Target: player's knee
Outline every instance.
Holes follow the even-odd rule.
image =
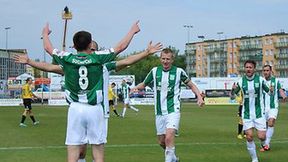
[[[80,152],[79,157],[79,159],[85,159],[86,153],[82,152]]]
[[[249,135],[246,135],[246,140],[249,142],[253,141],[253,136]]]
[[[258,135],[259,140],[264,141],[266,138],[266,134],[263,133],[263,134]]]
[[[270,127],[274,127],[274,122],[275,124],[274,120],[269,120],[268,123],[269,128]]]
[[[166,136],[165,140],[165,144],[168,145],[170,145],[171,144],[173,139],[169,136]]]
[[[165,141],[158,141],[158,143],[161,147],[165,149],[166,148]]]

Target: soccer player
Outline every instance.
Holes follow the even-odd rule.
[[[278,98],[278,93],[277,93],[279,90],[279,93],[285,102],[286,98],[286,95],[284,91],[281,87],[281,85],[278,79],[273,76],[272,75],[272,66],[268,65],[264,65],[263,68],[263,75],[266,81],[266,85],[269,87],[273,87],[274,90],[275,88],[275,93],[272,95],[267,94],[269,93],[264,93],[264,100],[266,119],[268,127],[267,128],[265,145],[259,150],[262,151],[266,151],[270,150],[270,142],[274,132],[274,128],[275,122],[277,118],[278,114],[279,103]]]
[[[232,95],[237,94],[241,91],[243,94],[243,107],[242,111],[243,127],[246,135],[247,145],[247,149],[252,159],[252,162],[258,162],[258,159],[256,151],[256,147],[253,138],[253,128],[257,129],[257,135],[260,140],[263,146],[266,136],[266,124],[264,108],[263,93],[264,91],[270,93],[268,94],[273,94],[274,91],[272,87],[269,92],[269,88],[266,86],[265,81],[260,75],[255,74],[256,62],[252,60],[247,60],[244,64],[245,70],[245,74],[237,83],[233,85],[232,90]]]
[[[152,69],[148,74],[143,82],[137,85],[137,86],[131,90],[135,91],[144,89],[146,85],[153,81],[154,83],[154,99],[155,103],[156,127],[158,142],[165,151],[165,162],[175,162],[179,161],[175,154],[175,132],[179,129],[180,115],[180,88],[181,82],[185,83],[192,91],[197,97],[197,104],[201,107],[204,103],[202,96],[196,85],[192,83],[192,82],[183,69],[177,67],[172,65],[174,60],[174,54],[172,50],[168,48],[166,48],[161,51],[160,58],[161,65]]]
[[[123,98],[123,102],[124,106],[123,111],[121,117],[124,118],[126,113],[127,108],[129,108],[136,112],[136,113],[139,112],[139,109],[135,108],[134,106],[130,105],[130,95],[129,97],[130,92],[130,88],[125,79],[123,79],[121,85],[121,90]]]
[[[239,120],[238,123],[238,131],[237,138],[239,139],[243,139],[244,136],[244,138],[246,137],[245,132],[244,130],[242,135],[243,126],[242,113],[243,103],[242,105],[243,101],[243,96],[241,92],[240,91],[239,95],[236,96],[236,101],[239,102],[238,113]]]
[[[110,87],[109,85],[108,94],[109,106],[113,111],[115,114],[115,115],[119,117],[120,116],[117,111],[114,104],[114,99],[119,97],[113,92],[113,88],[117,85],[114,83],[115,82],[111,83]]]
[[[32,104],[32,99],[37,98],[38,98],[37,96],[33,94],[31,87],[32,83],[32,79],[33,78],[29,77],[26,79],[26,83],[22,86],[22,96],[24,108],[24,111],[22,115],[21,121],[19,125],[21,127],[27,127],[26,123],[25,125],[24,123],[27,115],[29,115],[33,123],[33,125],[38,125],[39,123],[39,121],[36,121],[34,115],[32,111],[32,107],[31,102]]]
[[[158,51],[162,48],[162,44],[158,43],[154,45],[150,42],[146,50],[145,51],[135,55],[129,56],[128,58],[118,61],[110,63],[105,64],[105,67],[106,65],[108,70],[114,69],[113,68],[113,66],[108,65],[110,64],[115,64],[114,68],[116,68],[116,70],[120,70],[125,67],[134,63]],[[19,63],[25,63],[45,71],[55,72],[61,74],[63,74],[63,70],[57,65],[52,65],[52,64],[36,62],[28,58],[27,55],[17,55],[14,59]],[[85,162],[84,158],[85,156],[86,150],[86,145],[81,145],[82,152],[81,153],[80,157],[82,157],[82,159],[81,162]],[[83,148],[84,150],[85,152],[83,152]]]
[[[95,53],[89,54],[92,40],[90,32],[81,31],[74,34],[73,41],[74,47],[77,51],[77,55],[66,52],[55,50],[54,49],[48,37],[49,31],[49,25],[45,26],[42,33],[43,38],[44,48],[53,58],[57,63],[61,65],[64,72],[65,80],[65,84],[66,100],[70,103],[68,113],[66,141],[68,156],[68,162],[75,162],[79,159],[80,147],[82,145],[88,143],[92,145],[92,149],[93,159],[97,162],[104,162],[104,143],[106,143],[107,129],[107,121],[104,117],[104,111],[102,106],[103,98],[103,64],[114,60],[117,54],[126,48],[134,35],[139,31],[138,22],[132,26],[132,27],[128,34],[129,39],[125,39],[126,45],[125,47],[121,46],[104,52],[99,52],[102,54],[97,54]]]

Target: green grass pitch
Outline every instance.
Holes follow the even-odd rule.
[[[245,141],[236,138],[237,128],[237,106],[206,106],[200,110],[195,104],[183,103],[182,108],[180,127],[180,136],[176,138],[176,152],[182,162],[247,162],[251,161],[247,151]],[[37,106],[33,104],[33,109],[36,119],[40,121],[40,125],[33,127],[30,118],[26,119],[27,128],[22,128],[18,127],[23,109],[22,107],[0,107],[0,162],[61,162],[66,161],[66,148],[64,144],[66,128],[67,107],[61,107],[42,105]],[[128,109],[124,119],[112,115],[109,121],[108,143],[105,147],[105,161],[110,162],[159,162],[164,161],[164,152],[157,144],[157,139],[155,133],[154,114],[154,110],[153,106],[135,106],[141,110],[137,115],[132,111]],[[271,151],[263,153],[259,152],[259,141],[256,140],[257,152],[261,162],[287,162],[288,134],[288,107],[286,103],[281,105],[280,111],[276,125],[274,135],[271,146]],[[91,151],[89,147],[87,154],[86,162],[91,162]],[[117,106],[118,112],[122,111],[122,106]]]

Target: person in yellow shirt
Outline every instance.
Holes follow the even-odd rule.
[[[31,102],[32,104],[32,99],[37,98],[39,98],[33,94],[31,88],[32,82],[32,78],[30,77],[29,76],[26,80],[26,85],[25,83],[22,87],[22,96],[24,108],[24,111],[22,115],[21,121],[19,126],[22,127],[27,127],[26,123],[25,125],[24,123],[27,115],[29,115],[32,121],[33,121],[33,125],[38,125],[39,123],[39,121],[36,121],[33,114],[32,109]]]
[[[241,91],[238,96],[236,96],[235,100],[240,104],[238,110],[238,115],[239,119],[238,124],[238,132],[237,137],[238,139],[242,139],[245,138],[245,132],[244,130],[242,135],[243,126],[242,115],[243,99],[243,95]]]
[[[119,117],[120,116],[116,110],[115,106],[114,101],[115,98],[119,98],[118,97],[113,91],[113,88],[117,85],[113,82],[111,85],[110,87],[109,85],[108,92],[108,97],[110,110],[111,108],[115,114],[115,115]]]

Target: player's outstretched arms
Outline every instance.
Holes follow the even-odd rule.
[[[48,72],[52,72],[63,75],[64,74],[62,69],[61,69],[59,65],[55,65],[43,62],[37,62],[33,60],[30,59],[27,54],[23,55],[16,55],[12,58],[14,59],[16,63],[27,64],[40,70]]]
[[[132,26],[129,31],[126,35],[114,48],[115,55],[116,54],[118,54],[125,50],[129,45],[135,34],[137,34],[140,30],[139,24],[139,20],[135,22]]]
[[[124,68],[129,65],[133,64],[149,56],[149,55],[153,55],[155,53],[160,51],[163,47],[163,45],[159,42],[153,45],[152,42],[153,41],[150,41],[146,50],[137,54],[133,55],[130,56],[126,58],[116,62],[116,71],[118,71]]]
[[[49,24],[47,22],[42,31],[43,45],[46,52],[52,56],[53,50],[54,48],[49,38],[49,33],[50,35],[51,31],[49,28]]]

